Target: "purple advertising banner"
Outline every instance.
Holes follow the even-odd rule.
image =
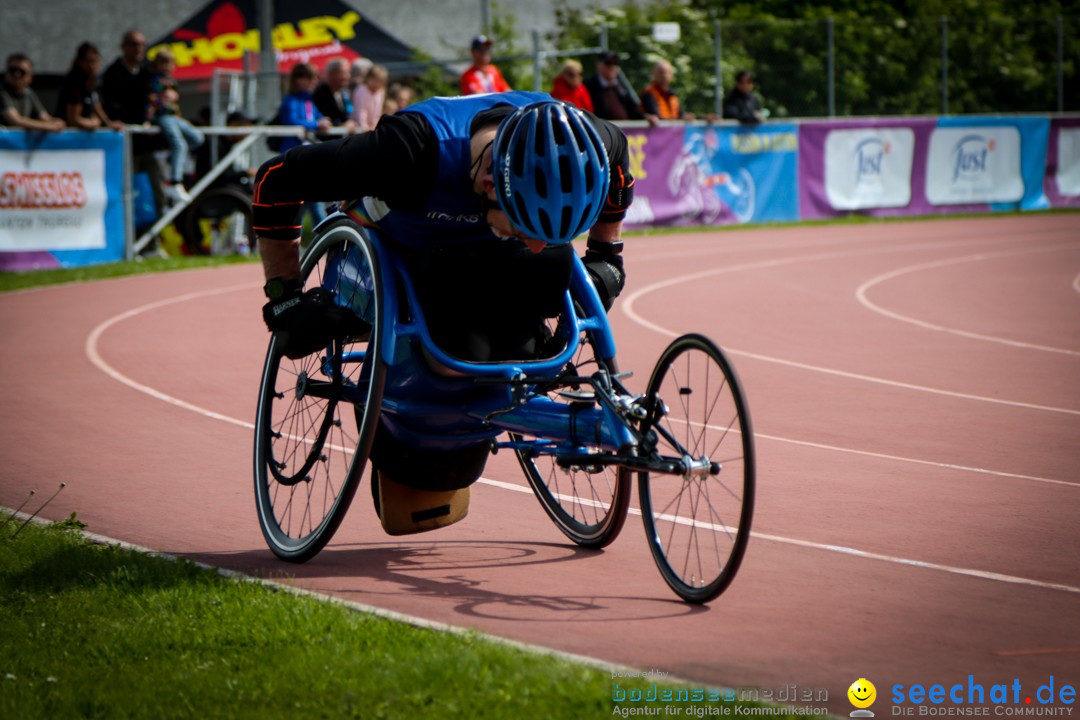
[[[1056,118],[1051,120],[1046,162],[1046,171],[1044,179],[1044,191],[1052,207],[1080,207],[1080,118]]]
[[[837,121],[808,121],[799,125],[799,213],[801,219],[831,218],[855,212],[873,216],[889,216],[931,213],[936,210],[925,201],[926,153],[930,136],[937,123],[935,119],[874,118]]]
[[[669,189],[668,180],[682,152],[683,142],[683,129],[674,127],[646,128],[623,128],[628,142],[630,162],[630,171],[634,178],[634,200],[626,218],[627,225],[643,226],[679,224],[679,220],[690,215],[693,209],[690,204]],[[693,221],[688,218],[685,224],[689,224]]]
[[[801,219],[827,218],[853,213],[877,216],[1046,209],[1051,203],[1043,189],[1050,128],[1048,117],[957,117],[900,119],[896,118],[857,119],[838,122],[804,122],[800,127],[800,215]],[[1060,147],[1072,154],[1077,135],[1064,134]],[[1067,174],[1057,179],[1065,183],[1067,195],[1077,183]]]

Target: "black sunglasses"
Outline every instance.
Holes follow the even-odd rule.
[[[24,76],[28,74],[28,71],[21,67],[15,66],[10,66],[6,68],[8,73],[14,76]]]

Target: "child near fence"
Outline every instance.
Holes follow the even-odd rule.
[[[181,115],[177,85],[173,74],[176,65],[174,55],[169,51],[163,48],[153,57],[154,75],[151,84],[148,107],[148,121],[161,128],[169,149],[170,167],[164,189],[167,196],[174,201],[190,202],[190,196],[183,185],[184,171],[189,151],[199,147],[204,141],[204,135]]]

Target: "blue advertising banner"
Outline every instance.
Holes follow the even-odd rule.
[[[0,271],[73,266],[121,260],[125,257],[125,236],[123,198],[123,134],[114,131],[42,133],[3,129],[0,133]]]
[[[771,124],[750,129],[712,125],[625,130],[630,144],[632,171],[635,177],[635,201],[627,218],[628,225],[722,225],[739,223],[798,220],[798,199],[796,191],[798,132],[795,124]]]

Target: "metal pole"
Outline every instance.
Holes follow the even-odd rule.
[[[540,34],[539,30],[534,28],[532,31],[533,53],[533,60],[534,80],[533,87],[534,91],[541,92],[542,55],[540,43]]]
[[[221,104],[221,95],[220,88],[221,76],[219,67],[212,70],[211,84],[210,117],[210,126],[216,126],[225,125],[225,120],[220,110]],[[210,158],[211,166],[216,165],[218,160],[218,144],[215,138],[207,138],[206,141],[210,143]]]
[[[273,42],[274,12],[274,0],[258,0],[257,9],[257,23],[259,31],[260,45],[260,56],[259,69],[260,75],[264,77],[269,73],[278,74],[278,67]],[[256,95],[261,100],[258,113],[260,117],[272,117],[276,111],[279,100],[279,87],[275,84],[273,88],[265,88]]]
[[[606,52],[609,48],[608,33],[608,27],[605,23],[600,29],[599,44],[602,50]]]
[[[481,10],[481,30],[482,34],[488,35],[490,32],[491,23],[490,18],[490,0],[480,0]]]
[[[1057,43],[1057,112],[1064,112],[1064,77],[1063,73],[1064,53],[1064,28],[1063,17],[1059,14],[1056,19]]]
[[[722,67],[722,45],[721,20],[714,20],[714,58],[715,86],[714,91],[715,95],[714,110],[715,114],[718,119],[723,117],[723,90]]]
[[[125,260],[132,260],[136,257],[134,248],[135,240],[133,182],[133,166],[132,143],[130,134],[125,128],[122,132],[123,144],[122,156],[123,172],[123,184],[122,194],[123,198],[125,249]]]
[[[834,19],[830,16],[826,18],[827,42],[827,89],[828,117],[835,117],[835,64],[834,41]]]
[[[948,115],[948,20],[946,16],[941,16],[940,20],[941,34],[941,115]]]

